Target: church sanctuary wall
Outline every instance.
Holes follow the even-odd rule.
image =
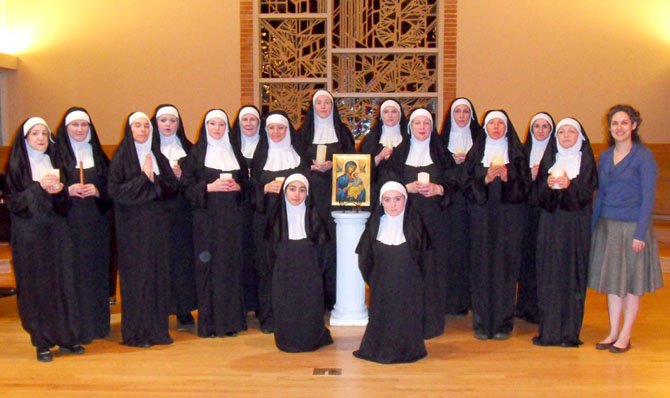
[[[140,110],[150,114],[158,103],[173,102],[182,112],[188,137],[194,138],[204,112],[213,107],[221,107],[229,113],[237,112],[240,95],[240,69],[239,2],[232,0],[112,0],[0,0],[0,36],[0,44],[18,46],[23,48],[0,49],[0,53],[12,51],[18,58],[18,70],[0,73],[0,90],[6,93],[3,123],[2,145],[8,145],[19,123],[31,115],[42,115],[55,128],[65,110],[72,105],[84,106],[91,114],[103,144],[114,145],[120,141],[124,119],[132,111]]]
[[[189,2],[178,0],[89,0],[3,0],[0,19],[0,44],[13,43],[12,53],[18,57],[18,70],[2,72],[0,79],[6,108],[2,120],[4,146],[22,120],[29,115],[41,114],[54,126],[67,107],[76,104],[87,107],[93,116],[104,144],[118,143],[123,118],[132,110],[152,111],[156,103],[172,101],[182,110],[189,136],[194,138],[202,113],[213,106],[221,106],[232,115],[240,105],[240,6],[238,1],[200,0]],[[670,4],[665,0],[647,0],[633,4],[626,0],[560,1],[519,0],[512,2],[489,0],[465,1],[458,1],[457,93],[472,98],[480,113],[489,108],[502,107],[508,110],[517,129],[523,135],[529,118],[534,111],[548,110],[556,117],[572,115],[580,119],[594,142],[603,142],[604,130],[602,118],[608,106],[618,101],[629,102],[641,108],[644,121],[642,133],[647,142],[668,143],[670,129],[664,121],[670,102]]]
[[[643,119],[641,136],[647,143],[670,143],[670,22],[670,3],[666,0],[648,0],[632,2],[627,0],[566,0],[562,1],[536,0],[501,1],[497,0],[462,1],[458,1],[458,22],[457,93],[472,99],[480,115],[487,109],[502,107],[507,110],[519,134],[524,138],[530,117],[536,111],[548,111],[556,118],[573,116],[579,119],[593,142],[605,142],[604,115],[610,106],[619,102],[629,103],[640,109]]]

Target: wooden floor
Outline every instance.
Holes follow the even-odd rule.
[[[536,347],[529,342],[536,330],[535,326],[518,320],[512,338],[506,341],[477,341],[472,336],[469,317],[448,317],[446,334],[427,342],[428,357],[414,364],[381,365],[356,359],[351,354],[358,346],[364,329],[357,327],[330,327],[336,344],[313,353],[297,354],[282,353],[275,348],[272,335],[260,334],[256,320],[250,319],[250,330],[234,338],[202,339],[192,334],[173,331],[174,345],[147,349],[130,348],[120,345],[120,317],[118,305],[113,308],[113,332],[107,340],[93,342],[82,356],[56,356],[52,363],[38,363],[27,334],[21,328],[14,297],[0,298],[0,396],[19,397],[55,396],[72,397],[111,396],[235,397],[239,396],[280,397],[462,397],[670,397],[670,334],[667,314],[670,307],[670,288],[643,297],[641,313],[634,332],[633,347],[628,353],[619,355],[595,350],[592,345],[607,334],[607,316],[604,296],[589,292],[582,335],[585,345],[579,348]],[[341,375],[314,376],[313,368],[340,368]],[[670,275],[665,273],[665,285],[670,285]]]

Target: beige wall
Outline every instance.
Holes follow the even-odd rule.
[[[104,144],[116,144],[120,139],[124,119],[130,112],[138,110],[151,114],[156,105],[163,102],[173,102],[182,112],[188,135],[193,139],[204,112],[213,107],[221,107],[230,113],[235,113],[239,105],[240,92],[239,71],[239,2],[231,0],[6,0],[6,18],[7,30],[25,31],[32,36],[32,43],[25,52],[19,52],[19,71],[4,73],[6,95],[6,134],[13,135],[19,123],[32,114],[42,115],[54,129],[65,111],[71,105],[80,105],[88,109]]]
[[[19,71],[1,73],[0,83],[6,114],[2,121],[4,136],[12,134],[23,119],[34,114],[43,115],[54,128],[66,107],[77,104],[88,107],[105,144],[118,143],[124,117],[131,111],[141,110],[150,113],[159,102],[174,102],[183,113],[188,135],[192,138],[204,112],[212,106],[223,107],[232,116],[240,105],[239,36],[239,2],[232,0],[0,0],[6,12],[3,19],[6,30],[27,32],[32,43],[27,50],[19,52]],[[641,134],[649,142],[670,142],[670,127],[664,121],[670,107],[670,31],[670,6],[667,0],[646,0],[633,3],[627,0],[513,0],[460,0],[458,7],[458,94],[472,98],[481,116],[486,109],[501,107],[508,111],[523,139],[530,114],[539,110],[550,111],[556,119],[570,115],[579,118],[594,141],[603,141],[602,118],[608,107],[617,102],[628,102],[640,107],[644,121]]]
[[[670,3],[666,0],[564,0],[560,1],[546,0],[460,0],[458,6],[458,42],[457,93],[472,99],[480,116],[488,109],[502,107],[508,111],[520,136],[524,137],[530,117],[536,111],[547,110],[556,118],[575,116],[580,120],[593,141],[600,142],[604,140],[605,129],[602,119],[610,106],[619,102],[631,103],[640,109],[643,119],[640,135],[648,142],[670,142],[670,12]]]

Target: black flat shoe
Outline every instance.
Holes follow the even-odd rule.
[[[610,353],[621,354],[626,352],[630,350],[632,346],[630,342],[629,342],[627,346],[622,348],[618,347],[613,344],[612,345],[609,350]]]
[[[64,354],[72,354],[79,355],[83,354],[86,350],[85,349],[82,345],[77,344],[75,345],[64,345],[60,346],[59,352],[63,353]]]
[[[228,332],[224,334],[228,337],[237,337],[238,335],[238,333],[236,332]]]
[[[541,339],[540,341],[540,336],[534,336],[532,339],[532,344],[538,346],[542,346]]]
[[[508,333],[498,332],[493,335],[493,339],[496,340],[507,340],[510,336],[510,334]]]
[[[598,350],[609,350],[614,344],[614,342],[610,342],[612,343],[596,343],[595,348]]]
[[[489,335],[486,333],[479,331],[475,331],[474,333],[474,337],[479,340],[487,340],[489,339]]]
[[[53,360],[53,356],[52,352],[48,349],[42,349],[38,348],[37,351],[37,360],[41,362],[50,362]]]
[[[265,334],[270,334],[274,333],[274,328],[272,327],[263,327],[262,329],[261,327],[261,332]]]

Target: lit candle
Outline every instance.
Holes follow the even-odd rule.
[[[564,175],[564,171],[559,169],[553,169],[550,173],[550,174],[554,179],[562,177]],[[552,187],[552,189],[561,189],[561,188],[558,183],[555,182]]]
[[[428,184],[430,181],[430,177],[429,173],[423,172],[419,172],[417,176],[417,181],[420,183],[424,184]]]
[[[56,177],[58,181],[57,183],[52,186],[55,188],[57,188],[60,183],[60,169],[53,169],[46,172],[45,175],[51,175]]]
[[[52,175],[56,177],[60,180],[60,169],[53,169],[46,172],[45,175]]]
[[[322,163],[326,161],[327,147],[326,145],[320,144],[317,147],[316,160],[318,163]]]
[[[504,165],[504,157],[501,155],[497,155],[493,157],[491,162],[491,166],[500,166]]]
[[[276,177],[274,181],[277,182],[279,182],[280,184],[284,184],[283,183],[285,179],[285,177]]]
[[[169,162],[171,167],[173,168],[178,165],[178,160],[176,160],[170,159]]]
[[[220,173],[220,179],[223,180],[228,180],[232,179],[232,173]]]

